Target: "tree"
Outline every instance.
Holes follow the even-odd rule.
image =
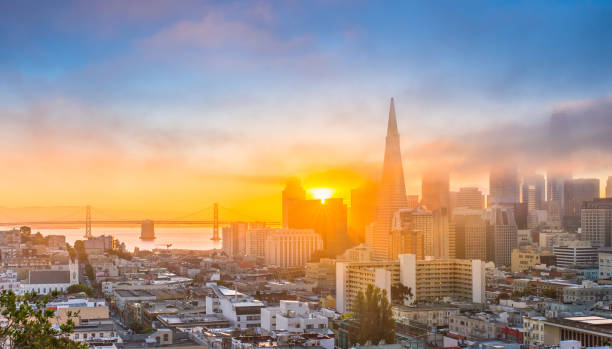
[[[378,344],[382,339],[386,344],[391,344],[395,342],[395,322],[392,315],[392,308],[385,289],[383,290],[370,284],[367,288],[365,294],[361,291],[358,292],[356,300],[356,310],[355,314],[356,318],[359,322],[359,332],[356,336],[359,343],[364,344],[369,341],[373,344]]]
[[[406,301],[410,301],[413,297],[412,289],[411,288],[400,283],[396,284],[391,287],[391,296],[393,303],[399,304],[403,304]]]
[[[40,297],[35,293],[28,293],[23,296],[18,296],[11,291],[4,291],[0,292],[0,308],[3,309],[1,313],[7,321],[5,326],[0,327],[0,345],[5,345],[10,348],[31,348],[35,349],[50,348],[86,349],[88,344],[73,341],[66,335],[73,332],[74,323],[72,319],[75,315],[68,313],[68,321],[57,329],[53,328],[50,320],[54,315],[53,310],[45,309],[49,298],[46,296]]]
[[[89,297],[93,295],[93,290],[89,287],[85,285],[81,284],[73,284],[75,285],[71,285],[66,289],[67,294],[70,294],[82,292],[86,293]]]

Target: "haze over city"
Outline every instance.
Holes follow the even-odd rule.
[[[5,166],[0,178],[1,205],[8,208],[92,205],[125,216],[168,217],[220,203],[254,217],[270,220],[280,219],[280,193],[287,178],[299,177],[306,188],[333,187],[335,196],[350,200],[350,190],[368,181],[379,181],[389,97],[395,97],[407,192],[420,195],[422,173],[433,167],[451,171],[451,189],[474,185],[488,193],[488,170],[499,159],[514,161],[522,171],[545,173],[549,163],[570,168],[575,177],[596,177],[604,180],[612,171],[612,92],[610,4],[603,2],[559,4],[552,9],[545,4],[507,3],[444,3],[447,11],[439,11],[439,4],[404,2],[211,2],[185,1],[179,6],[167,1],[137,2],[106,1],[93,3],[48,1],[0,4],[0,122],[0,159]],[[566,114],[570,127],[570,152],[550,153],[549,120],[554,113]],[[28,210],[10,210],[10,215],[33,216]]]

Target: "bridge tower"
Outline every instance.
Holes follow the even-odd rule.
[[[85,230],[85,238],[89,239],[92,238],[91,223],[91,208],[88,204],[86,207],[86,211]]]
[[[213,225],[213,237],[210,239],[214,241],[218,241],[220,240],[219,233],[219,229],[218,210],[218,203],[214,203],[213,208],[214,208]]]

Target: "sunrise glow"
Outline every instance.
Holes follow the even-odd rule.
[[[335,191],[334,189],[322,187],[323,188],[314,188],[307,190],[314,199],[322,200],[320,201],[325,204],[325,200],[329,198],[333,195]]]

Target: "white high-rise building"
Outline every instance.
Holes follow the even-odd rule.
[[[315,251],[323,249],[323,242],[321,236],[311,229],[270,229],[265,239],[264,248],[264,258],[266,264],[284,268],[291,267],[298,267],[303,266],[310,261],[312,255]]]

